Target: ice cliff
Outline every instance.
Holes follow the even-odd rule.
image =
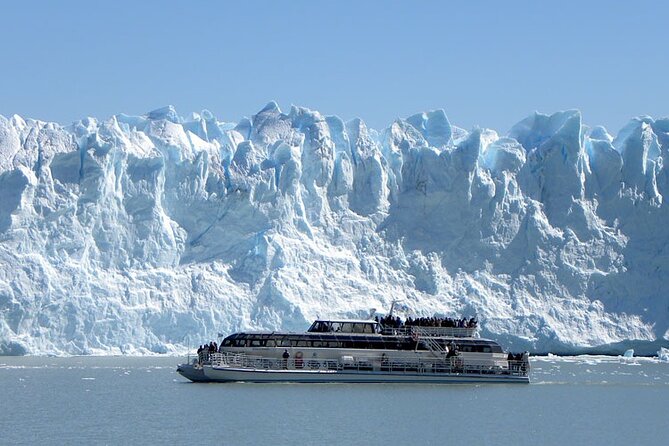
[[[505,347],[542,352],[623,351],[632,345],[638,353],[652,353],[669,344],[669,214],[664,198],[669,192],[669,119],[635,118],[614,136],[601,127],[585,127],[578,111],[530,115],[502,136],[489,129],[464,130],[451,124],[442,110],[413,115],[377,133],[358,118],[349,122],[296,106],[285,114],[272,102],[251,118],[234,123],[219,122],[207,111],[182,119],[171,106],[140,116],[117,115],[105,121],[88,118],[68,126],[0,115],[0,354],[59,354],[175,352],[238,329],[304,329],[315,316],[362,317],[372,308],[384,313],[395,299],[402,314],[478,315],[482,335],[497,338]]]

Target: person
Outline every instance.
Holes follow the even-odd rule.
[[[447,358],[450,358],[457,355],[457,346],[451,341],[449,341],[447,345]]]
[[[282,356],[283,358],[283,368],[286,369],[288,368],[288,360],[290,356],[290,354],[287,349],[285,349]]]
[[[384,371],[388,370],[389,364],[388,358],[386,354],[384,352],[381,357],[381,366]]]

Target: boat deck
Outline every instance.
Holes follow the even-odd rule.
[[[204,362],[197,361],[179,366],[179,373],[194,381],[202,381],[301,382],[432,382],[436,383],[471,382],[512,382],[525,383],[529,382],[529,369],[525,361],[503,361],[509,365],[504,366],[487,363],[465,362],[459,357],[436,359],[432,361],[410,360],[392,360],[382,361],[358,360],[294,359],[279,359],[233,353],[216,353],[208,355]]]

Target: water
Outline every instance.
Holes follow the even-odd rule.
[[[0,444],[135,444],[316,445],[431,445],[454,444],[472,445],[645,444],[666,444],[669,434],[669,364],[654,360],[593,357],[533,359],[532,384],[528,385],[264,384],[190,384],[174,372],[178,358],[152,357],[84,357],[68,358],[0,357]]]

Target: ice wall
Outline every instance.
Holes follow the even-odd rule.
[[[184,120],[170,106],[139,117],[118,115],[104,122],[89,118],[67,127],[18,117],[0,118],[0,354],[51,353],[57,354],[174,352],[237,329],[303,329],[316,316],[365,316],[371,308],[386,312],[395,298],[405,314],[478,315],[483,336],[498,338],[506,347],[544,352],[621,351],[633,345],[638,353],[651,353],[669,342],[668,254],[669,228],[664,197],[669,191],[669,177],[663,161],[669,156],[669,119],[635,118],[614,137],[602,127],[585,127],[578,111],[530,115],[502,137],[490,129],[463,130],[452,125],[442,110],[413,115],[377,133],[358,118],[349,122],[296,106],[285,114],[272,102],[251,118],[235,123],[218,122],[207,110]]]

